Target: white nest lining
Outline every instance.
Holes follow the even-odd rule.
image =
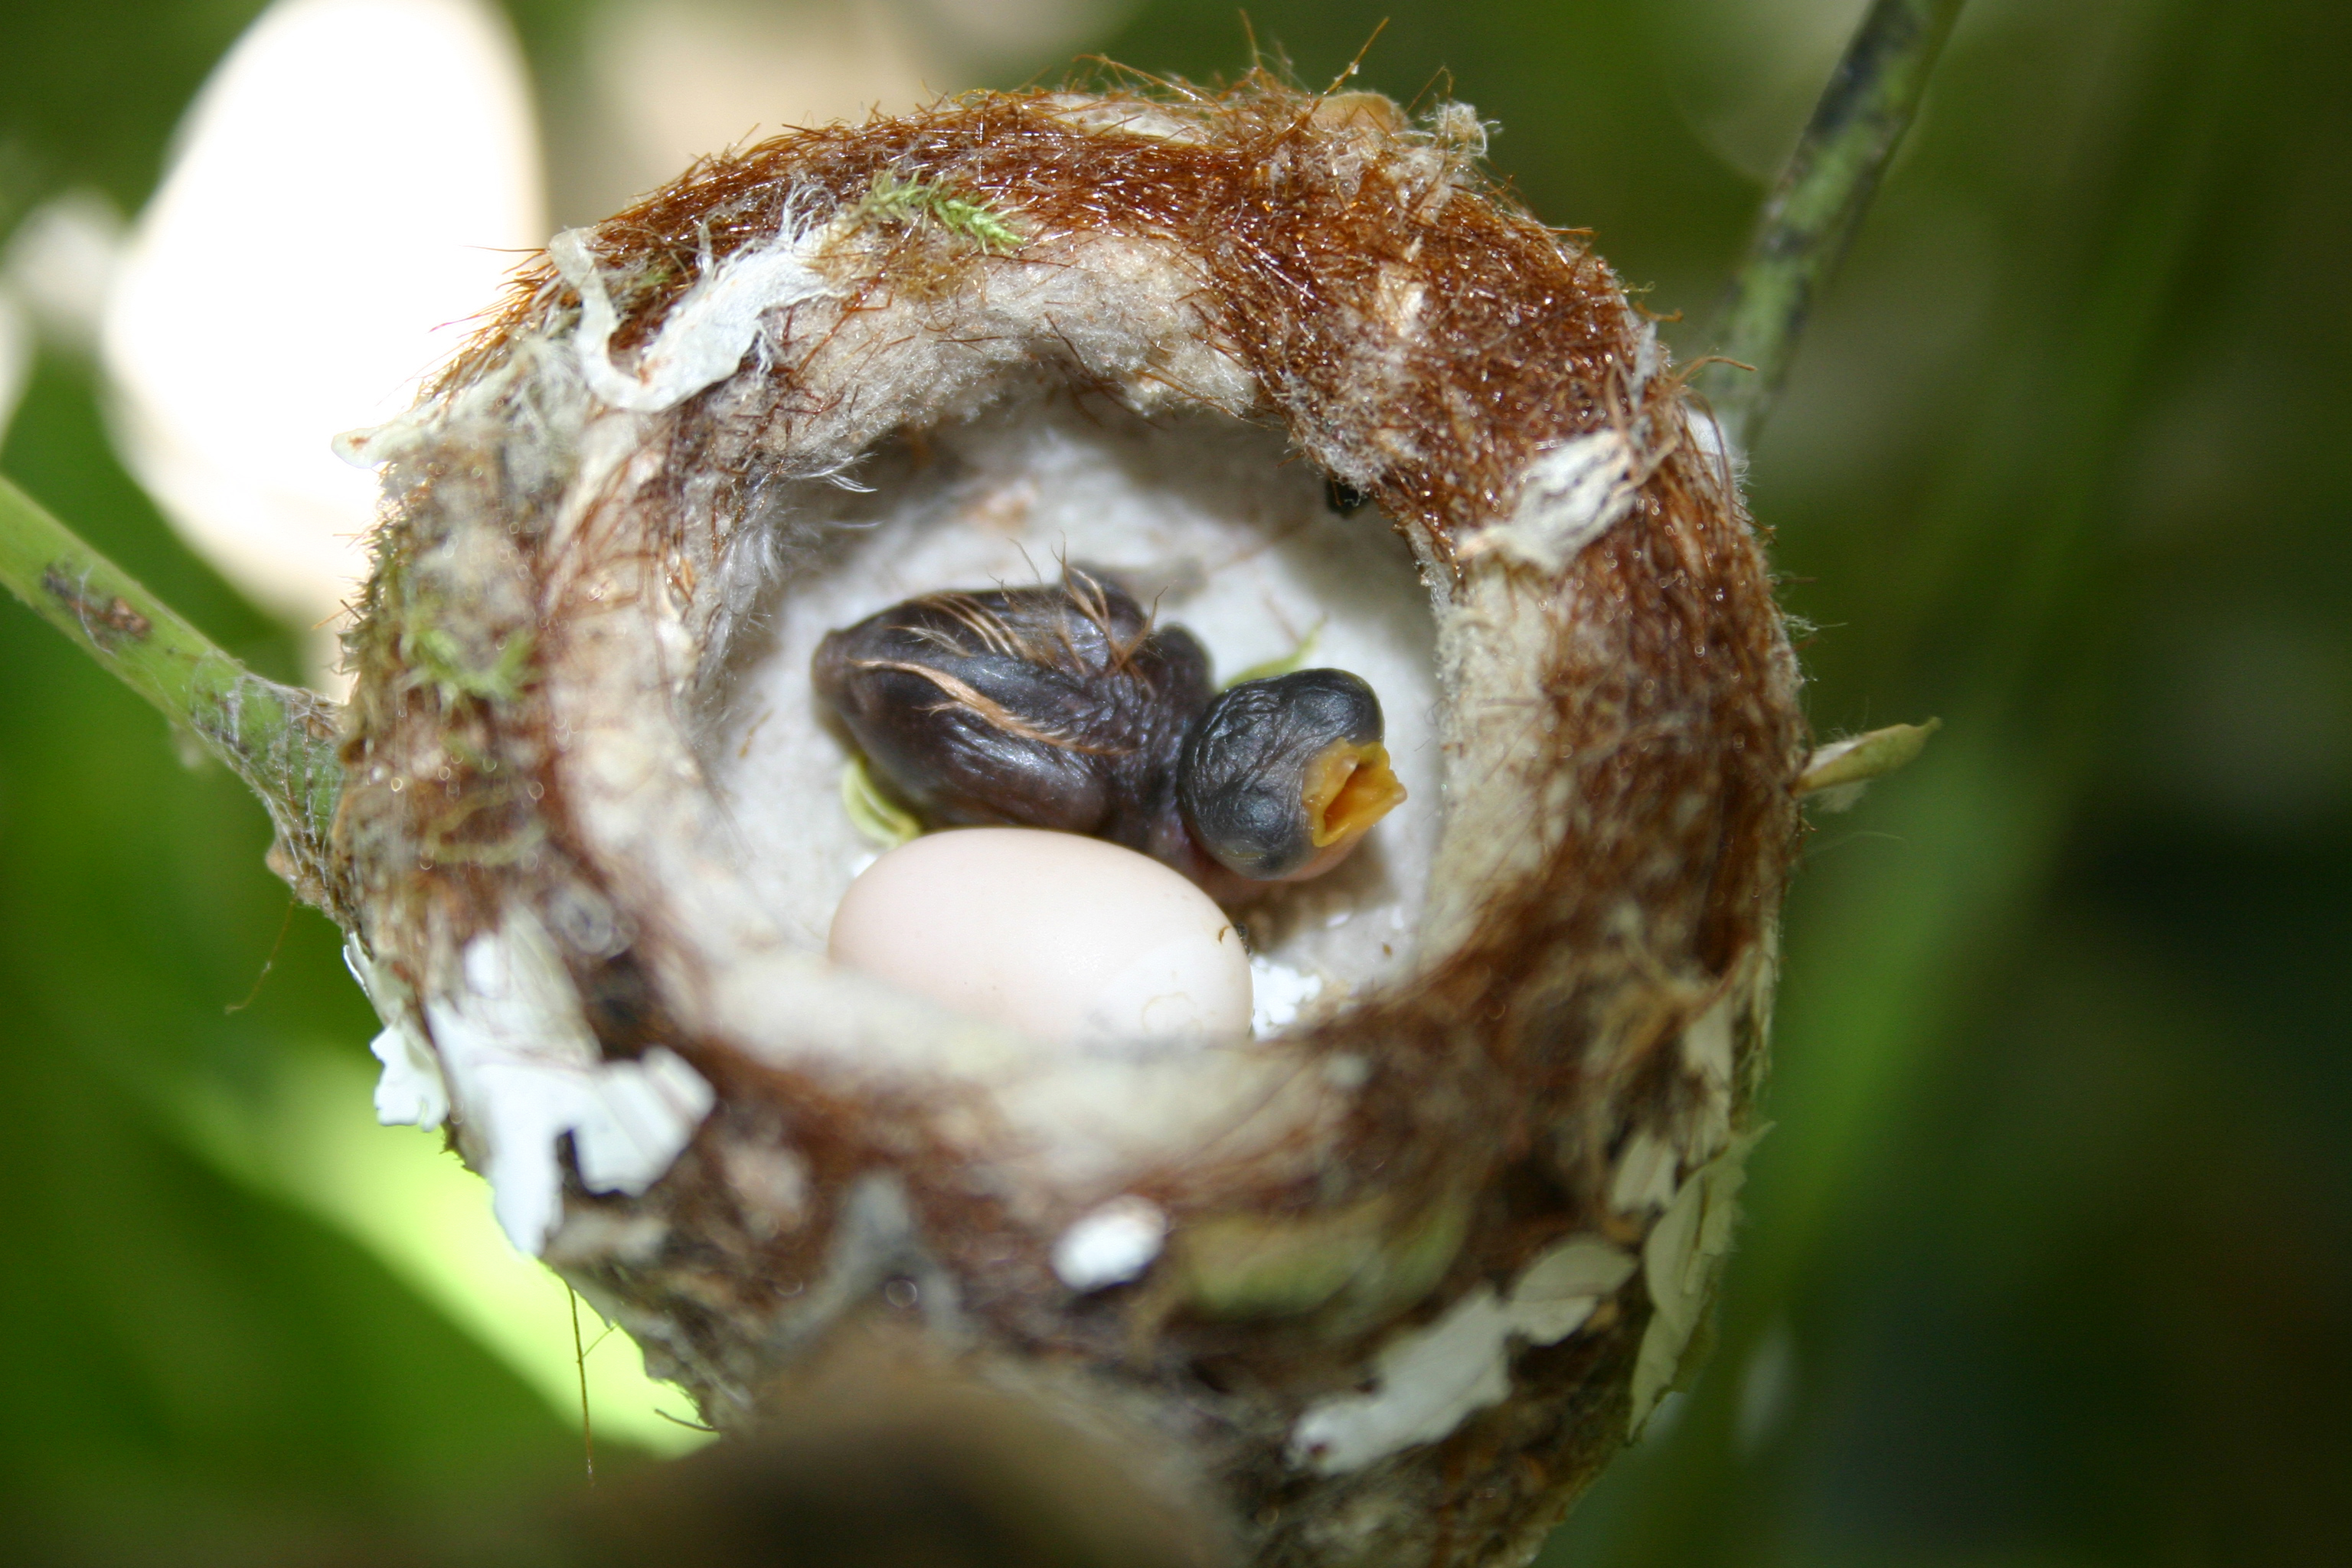
[[[997,1168],[1004,1192],[1054,1225],[1177,1163],[1245,1155],[1297,1138],[1340,1110],[1347,1092],[1287,1041],[1319,1015],[1410,972],[1443,814],[1435,625],[1407,547],[1376,512],[1335,516],[1318,473],[1274,430],[1209,410],[1263,406],[1201,317],[1195,271],[1162,246],[1083,238],[1024,249],[1023,264],[983,269],[962,331],[942,338],[898,308],[828,316],[828,305],[759,318],[793,342],[758,341],[713,406],[753,410],[766,365],[791,349],[810,384],[855,386],[857,395],[741,437],[736,458],[766,474],[747,503],[690,484],[689,510],[721,531],[724,552],[691,603],[670,591],[632,530],[635,499],[662,477],[656,414],[609,407],[567,435],[576,457],[545,591],[569,606],[563,651],[550,682],[553,731],[572,816],[683,1029],[856,1092],[927,1092],[932,1134]],[[1055,581],[1066,558],[1165,587],[1159,608],[1202,639],[1221,676],[1291,653],[1314,631],[1313,661],[1355,670],[1381,695],[1393,762],[1412,797],[1339,871],[1283,895],[1249,921],[1280,991],[1261,1011],[1270,1039],[1034,1042],[830,965],[822,955],[833,909],[872,847],[859,838],[839,803],[845,746],[817,718],[808,659],[824,634],[923,591]],[[663,365],[708,368],[692,338],[736,339],[739,311],[712,279],[709,310],[680,304],[673,321],[701,323],[638,373],[673,392]],[[573,387],[596,380],[604,345],[588,321],[541,374]],[[1068,356],[1145,415],[1077,393],[1052,367]],[[799,293],[785,247],[741,288]]]
[[[808,670],[816,644],[827,633],[919,593],[1057,582],[1065,560],[1110,571],[1204,644],[1218,680],[1308,646],[1307,663],[1346,668],[1368,679],[1381,700],[1391,761],[1409,795],[1350,860],[1327,878],[1286,888],[1244,918],[1284,998],[1262,1016],[1290,1021],[1404,972],[1436,837],[1441,784],[1433,620],[1408,549],[1377,511],[1336,515],[1313,467],[1286,458],[1278,434],[1210,414],[1153,422],[1061,401],[1014,406],[935,436],[921,464],[898,452],[858,471],[871,494],[808,487],[824,520],[803,570],[786,578],[747,635],[705,763],[744,847],[743,868],[792,942],[821,952],[835,905],[876,847],[859,836],[838,802],[848,750],[820,717]]]
[[[863,490],[816,479],[778,484],[736,531],[725,573],[761,589],[732,616],[715,687],[689,698],[677,676],[693,662],[675,620],[656,616],[651,646],[635,616],[575,628],[575,638],[620,637],[647,650],[618,670],[636,697],[595,676],[593,720],[571,731],[575,795],[635,908],[660,911],[652,955],[685,1019],[765,1059],[876,1089],[927,1082],[945,1094],[932,1130],[1003,1171],[1008,1196],[1041,1200],[1040,1217],[1107,1200],[1149,1173],[1213,1152],[1235,1158],[1281,1142],[1340,1111],[1346,1093],[1280,1033],[1406,972],[1443,813],[1433,620],[1409,550],[1378,513],[1334,514],[1318,475],[1273,431],[1203,412],[1142,417],[1032,384],[977,416],[930,427],[922,452],[886,440],[845,475]],[[822,953],[834,907],[876,847],[860,837],[839,802],[845,746],[818,716],[808,664],[824,634],[924,591],[1057,581],[1065,559],[1123,574],[1209,649],[1219,679],[1291,653],[1312,632],[1311,661],[1358,672],[1382,699],[1390,752],[1411,797],[1337,873],[1283,893],[1251,921],[1262,942],[1265,1039],[1034,1042],[830,965]],[[677,757],[662,737],[685,723],[694,756]]]
[[[761,333],[761,319],[772,310],[829,295],[834,289],[811,265],[819,234],[810,226],[789,219],[772,241],[744,249],[714,265],[706,256],[702,277],[645,349],[634,374],[621,370],[611,360],[608,343],[619,322],[606,283],[588,247],[585,230],[559,232],[549,243],[548,253],[563,278],[581,292],[582,316],[576,337],[581,371],[591,391],[611,406],[646,412],[664,410],[733,373]]]

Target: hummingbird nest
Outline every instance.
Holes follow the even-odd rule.
[[[1478,174],[1484,131],[1462,104],[1411,121],[1383,97],[1303,94],[1259,75],[1225,92],[976,94],[907,117],[800,132],[713,159],[606,222],[562,234],[414,412],[349,444],[385,474],[386,520],[350,656],[356,673],[337,846],[364,914],[351,955],[385,1021],[383,1116],[448,1127],[516,1244],[546,1258],[727,1430],[782,1417],[795,1376],[877,1332],[1128,1445],[1138,1467],[1256,1563],[1518,1563],[1676,1378],[1727,1243],[1764,1058],[1777,910],[1797,836],[1798,675],[1730,463],[1613,274],[1576,236],[1535,223]],[[1083,561],[1195,634],[1222,674],[1312,647],[1380,692],[1403,803],[1340,870],[1234,909],[1258,978],[1258,1026],[1242,1037],[1034,1039],[827,962],[830,913],[872,851],[840,789],[852,750],[811,693],[811,656],[824,635],[916,594],[1047,580]]]

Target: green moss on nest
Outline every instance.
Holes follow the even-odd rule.
[[[886,172],[877,174],[853,213],[859,219],[921,226],[932,226],[970,241],[986,254],[1008,253],[1020,247],[1025,237],[1014,226],[1011,216],[984,198],[975,199],[960,194],[952,184],[906,178]]]
[[[499,641],[488,661],[474,660],[459,639],[441,626],[426,624],[404,628],[399,647],[419,679],[434,685],[446,706],[464,697],[494,702],[511,701],[519,695],[531,668],[534,639],[528,630],[516,631]]]
[[[468,699],[492,704],[510,703],[520,695],[535,670],[536,640],[529,627],[518,627],[490,640],[487,635],[467,638],[457,629],[440,595],[421,585],[402,553],[388,545],[380,556],[375,582],[352,654],[363,670],[380,658],[400,669],[399,683],[407,691],[431,688],[446,709]]]

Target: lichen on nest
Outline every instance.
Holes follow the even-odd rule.
[[[415,412],[350,447],[384,468],[389,519],[351,654],[358,673],[339,837],[368,911],[358,959],[397,1039],[383,1055],[445,1076],[458,1148],[499,1184],[548,1195],[500,1212],[727,1426],[771,1414],[778,1377],[858,1322],[892,1322],[985,1375],[1155,1434],[1160,1469],[1261,1562],[1517,1561],[1669,1380],[1723,1244],[1763,1047],[1776,913],[1805,751],[1793,664],[1734,479],[1640,314],[1581,239],[1536,224],[1477,174],[1482,128],[1460,104],[1411,121],[1384,98],[1300,93],[1258,75],[1224,92],[976,94],[913,116],[802,132],[706,162],[624,214],[560,237]],[[1305,637],[1381,691],[1408,802],[1342,872],[1242,915],[1264,953],[1329,981],[1295,1023],[1265,1040],[1031,1041],[829,967],[823,924],[864,849],[836,795],[845,752],[807,693],[808,651],[822,634],[921,592],[1049,576],[1058,554],[1154,582],[1225,672],[1281,655]],[[1379,505],[1344,517],[1325,502],[1327,479]]]

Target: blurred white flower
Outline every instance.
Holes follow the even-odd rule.
[[[24,310],[16,303],[11,290],[0,284],[0,443],[5,443],[5,437],[29,374],[33,349],[33,331]]]
[[[375,512],[376,477],[339,462],[328,444],[337,431],[385,419],[409,402],[423,374],[464,340],[467,320],[495,299],[502,276],[545,238],[538,141],[520,60],[505,25],[476,0],[278,0],[246,34],[207,81],[181,131],[178,154],[129,241],[105,311],[100,353],[111,384],[117,442],[124,459],[182,534],[257,601],[302,626],[320,628],[313,664],[331,669],[331,623],[364,572],[362,538]]]
[[[614,0],[591,21],[587,54],[598,128],[604,142],[593,200],[596,213],[669,179],[698,157],[789,125],[862,119],[869,110],[908,108],[958,81],[925,79],[945,61],[919,51],[913,33],[895,8],[877,0],[787,0],[757,7],[719,0]]]
[[[87,353],[93,347],[124,227],[120,214],[103,195],[89,190],[73,190],[40,205],[23,219],[0,251],[0,440],[4,438],[31,369],[36,348],[43,338],[73,352]]]
[[[124,234],[123,218],[109,198],[93,190],[77,188],[44,203],[26,216],[8,240],[0,273],[39,333],[61,346],[85,353],[94,348]]]
[[[120,254],[89,213],[46,236],[46,275],[97,329],[119,451],[180,533],[257,602],[311,631],[313,678],[335,690],[335,623],[362,578],[377,479],[331,454],[334,435],[386,419],[409,404],[423,376],[461,343],[509,271],[550,237],[531,92],[510,30],[487,0],[277,0],[217,66],[180,131],[177,156]],[[757,6],[723,0],[614,0],[590,22],[585,101],[558,100],[556,121],[581,133],[560,163],[566,197],[591,216],[676,174],[696,156],[782,127],[906,108],[1014,53],[1058,51],[1108,22],[1127,0],[1019,0],[998,14],[969,0],[790,0]],[[22,377],[24,324],[0,288],[0,416]]]
[[[787,125],[862,119],[871,109],[903,110],[991,72],[1032,70],[1106,31],[1132,7],[1132,0],[613,0],[592,21],[587,52],[603,149],[598,211],[675,174],[695,158]]]

